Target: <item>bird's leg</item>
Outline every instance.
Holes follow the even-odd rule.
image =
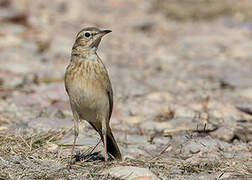
[[[107,148],[107,141],[106,134],[103,134],[104,142],[104,155],[105,161],[108,161],[108,157]]]
[[[107,144],[107,125],[105,117],[102,121],[102,132],[104,143],[104,155],[105,161],[108,161]]]
[[[79,117],[77,112],[75,111],[73,112],[74,122],[74,139],[72,147],[71,156],[70,155],[69,165],[73,164],[72,163],[72,160],[74,152],[76,142],[79,132]]]

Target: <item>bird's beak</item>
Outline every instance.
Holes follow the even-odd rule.
[[[97,33],[94,37],[94,39],[95,39],[91,45],[91,47],[98,47],[98,46],[100,42],[102,37],[107,34],[113,31],[109,30],[101,30],[101,31]]]
[[[113,31],[110,30],[102,30],[98,32],[94,37],[97,41],[101,40],[102,37],[107,34]]]
[[[113,31],[109,30],[102,30],[98,33],[103,36],[104,36],[104,35],[109,33]]]
[[[113,31],[110,30],[101,30],[101,31],[97,33],[94,37],[95,39],[93,43],[92,42],[91,47],[95,47],[93,46],[97,47],[98,47],[98,46],[100,43],[101,39],[104,35],[109,33]]]

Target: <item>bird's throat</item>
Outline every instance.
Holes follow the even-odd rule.
[[[84,48],[80,46],[74,46],[72,50],[71,57],[71,61],[78,61],[89,60],[93,61],[91,60],[96,60],[98,57],[96,52],[97,48],[96,47],[90,48]]]

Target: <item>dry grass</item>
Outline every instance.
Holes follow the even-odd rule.
[[[178,175],[188,176],[194,174],[215,173],[217,172],[221,174],[227,172],[235,172],[236,177],[247,177],[251,175],[251,173],[248,166],[249,160],[245,162],[225,159],[217,160],[202,160],[201,162],[193,163],[186,162],[180,159],[171,161],[165,160],[159,157],[157,158],[141,158],[133,160],[131,158],[121,162],[113,161],[107,163],[96,161],[86,162],[84,161],[75,163],[71,170],[67,169],[67,155],[62,154],[61,151],[48,151],[48,143],[52,143],[62,138],[69,130],[63,129],[64,130],[50,131],[27,137],[25,136],[20,136],[9,133],[4,133],[0,134],[0,170],[1,168],[0,178],[5,179],[27,178],[30,179],[50,179],[70,177],[75,178],[111,179],[108,175],[103,174],[104,170],[116,166],[133,166],[150,168],[157,175],[162,174],[168,177],[171,177],[171,169],[177,169]]]
[[[251,20],[252,16],[252,2],[249,0],[238,0],[240,1],[234,0],[156,0],[153,6],[153,11],[160,11],[164,12],[167,17],[172,19],[179,20],[209,20],[217,18],[223,16],[229,16],[237,18],[243,20]]]
[[[62,160],[57,157],[57,153],[52,152],[48,151],[46,147],[47,147],[48,143],[58,140],[65,134],[67,130],[61,130],[59,131],[50,131],[30,136],[25,136],[17,135],[7,132],[0,134],[0,143],[1,141],[0,150],[0,170],[1,168],[0,177],[3,178],[13,179],[20,178],[31,178],[39,179],[40,177],[44,177],[48,178],[54,175],[54,171],[57,170],[51,167],[57,167]]]

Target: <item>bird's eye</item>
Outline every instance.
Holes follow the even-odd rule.
[[[90,35],[91,34],[87,32],[83,35],[88,38]]]

